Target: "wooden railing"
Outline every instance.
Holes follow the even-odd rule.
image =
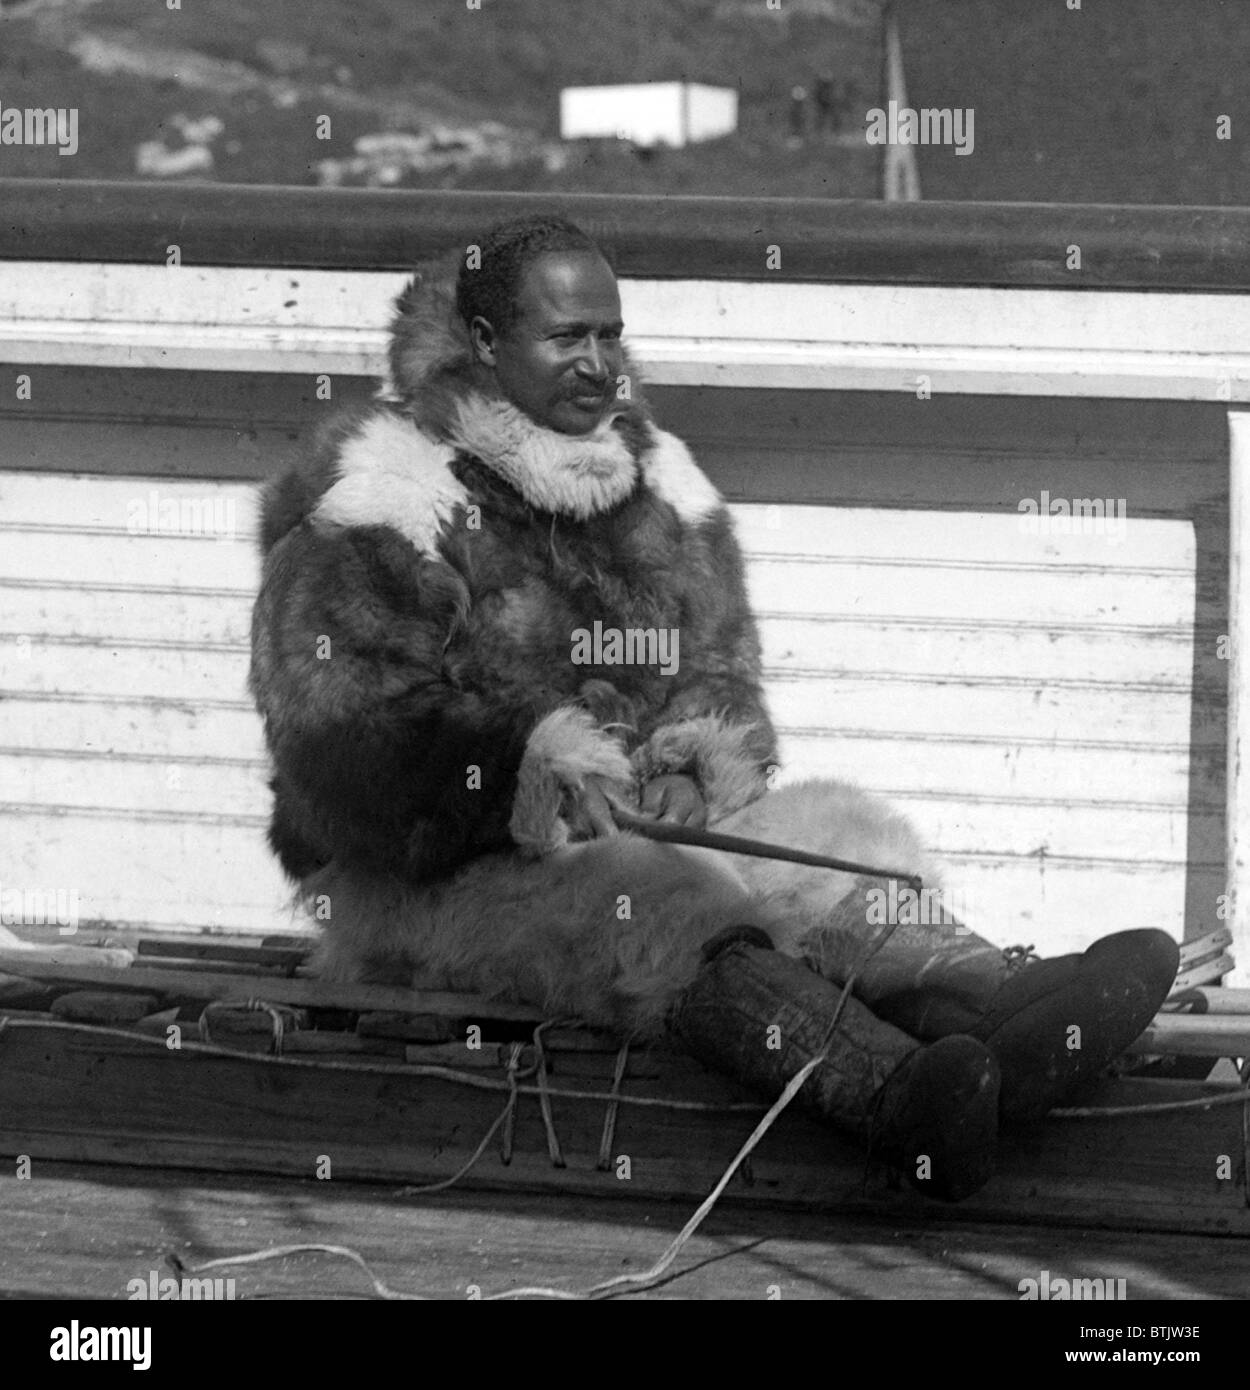
[[[368,270],[406,269],[418,260],[470,242],[501,218],[556,208],[609,245],[622,276],[663,279],[752,279],[801,282],[1250,292],[1250,209],[1088,205],[845,202],[808,198],[787,199],[373,190],[0,179],[0,259],[151,263],[164,265],[169,244],[179,244],[184,264]],[[1080,247],[1080,268],[1069,265],[1073,246]],[[770,245],[781,251],[768,267]]]

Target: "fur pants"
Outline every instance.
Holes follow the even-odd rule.
[[[576,1015],[597,1026],[646,1037],[660,1034],[672,1004],[699,970],[702,944],[725,927],[750,924],[766,930],[779,950],[806,959],[838,984],[873,943],[873,928],[829,924],[837,904],[856,887],[852,875],[789,863],[666,845],[625,834],[572,845],[534,861],[512,852],[485,856],[443,883],[417,889],[398,881],[339,870],[333,864],[301,885],[307,898],[328,895],[330,914],[318,963],[324,977],[409,984],[416,975],[426,987],[462,990],[540,1007],[553,1016]],[[717,823],[718,830],[924,876],[933,885],[933,871],[910,824],[880,800],[849,784],[813,780],[774,791]]]

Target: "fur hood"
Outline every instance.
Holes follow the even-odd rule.
[[[264,553],[306,519],[339,526],[387,525],[405,535],[423,555],[433,553],[436,537],[457,509],[470,499],[451,464],[458,454],[470,456],[517,492],[524,503],[538,512],[581,523],[613,510],[643,485],[672,505],[685,522],[697,523],[723,506],[722,500],[679,438],[654,425],[636,365],[624,350],[623,375],[629,386],[594,433],[570,436],[538,424],[498,392],[493,373],[474,359],[468,331],[454,308],[454,267],[421,268],[397,298],[390,331],[389,370],[371,409],[330,423],[315,453],[270,485],[262,508],[261,545]]]
[[[625,353],[624,368],[629,394],[617,400],[600,426],[587,436],[570,436],[542,427],[498,393],[492,372],[474,359],[469,332],[454,307],[454,264],[421,268],[397,298],[389,352],[389,376],[380,397],[410,418],[427,437],[471,454],[513,486],[531,506],[583,520],[619,503],[637,484],[641,459],[657,442],[636,366]]]

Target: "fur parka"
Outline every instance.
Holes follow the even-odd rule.
[[[446,289],[418,277],[401,297],[393,330],[391,391],[368,412],[337,424],[314,457],[279,480],[263,501],[264,578],[254,616],[251,680],[275,766],[271,844],[295,879],[328,863],[393,872],[414,885],[434,881],[488,850],[514,845],[542,854],[566,842],[559,792],[593,772],[628,783],[663,772],[689,772],[700,784],[714,817],[759,796],[776,749],[761,696],[759,644],[744,592],[743,564],[727,510],[682,443],[653,424],[636,388],[592,436],[581,438],[546,430],[496,395],[475,364]],[[676,669],[667,674],[656,664],[591,664],[574,657],[605,655],[575,635],[598,631],[678,633]]]
[[[254,614],[251,683],[273,763],[271,848],[327,928],[320,965],[331,976],[381,980],[423,979],[580,1014],[600,1024],[655,1032],[671,997],[697,969],[699,944],[720,927],[752,919],[797,942],[802,934],[792,878],[769,878],[779,867],[674,849],[634,838],[573,845],[561,810],[587,775],[609,778],[627,797],[657,774],[687,772],[700,785],[712,823],[768,826],[757,810],[777,748],[761,692],[761,657],[739,548],[726,506],[679,439],[654,424],[631,367],[629,392],[591,436],[572,437],[543,428],[495,392],[492,375],[475,362],[444,277],[419,274],[396,302],[388,384],[368,411],[333,423],[317,451],[269,487],[262,511],[263,578]],[[904,823],[847,788],[826,784],[810,843],[918,860],[919,849]],[[578,633],[676,632],[678,661],[617,664]],[[763,798],[784,819],[811,822],[810,792]]]

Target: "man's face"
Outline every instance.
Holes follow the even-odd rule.
[[[470,326],[478,358],[493,368],[502,394],[542,426],[571,435],[586,435],[598,426],[615,398],[622,365],[620,298],[614,273],[600,255],[582,250],[543,253],[526,267],[517,298],[517,317],[511,328],[499,334],[481,317]]]

